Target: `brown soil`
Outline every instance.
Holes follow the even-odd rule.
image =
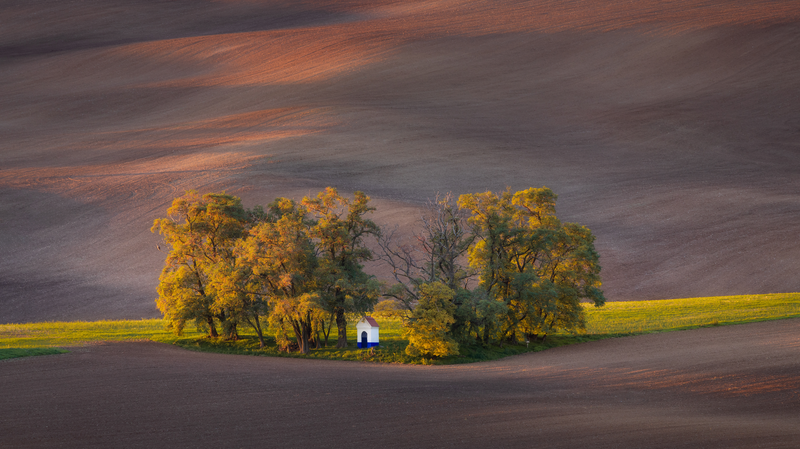
[[[160,238],[149,231],[153,219],[163,215],[171,199],[188,189],[224,191],[242,196],[248,206],[267,203],[277,196],[301,197],[333,184],[345,193],[363,189],[375,199],[380,223],[399,223],[409,233],[422,203],[439,192],[462,193],[546,185],[560,194],[559,216],[589,226],[597,237],[607,297],[614,300],[800,291],[800,196],[800,3],[793,0],[646,0],[631,2],[604,0],[282,1],[43,0],[3,2],[0,18],[0,322],[155,317],[154,291],[165,254],[155,250]]]
[[[800,320],[790,320],[623,338],[560,348],[488,363],[441,367],[407,366],[220,355],[191,352],[158,343],[119,343],[72,349],[70,354],[0,361],[0,390],[3,396],[0,419],[3,447],[23,448],[44,447],[317,447],[374,446],[378,447],[711,448],[800,448]]]
[[[800,3],[794,0],[440,0],[276,0],[270,1],[6,0],[0,12],[0,322],[155,317],[154,290],[164,258],[148,228],[174,197],[189,189],[226,191],[243,197],[249,207],[280,196],[302,197],[332,184],[345,192],[365,190],[380,208],[375,219],[411,230],[421,204],[438,192],[462,193],[546,185],[560,194],[559,216],[589,226],[597,236],[607,297],[611,300],[800,291],[800,196]],[[150,343],[109,344],[75,349],[69,354],[0,362],[0,447],[278,447],[366,445],[380,446],[731,448],[800,447],[800,321],[792,320],[604,341],[471,366],[415,367],[211,355]]]

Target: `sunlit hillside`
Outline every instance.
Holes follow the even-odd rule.
[[[47,0],[3,2],[0,14],[0,322],[156,317],[155,288],[165,255],[149,227],[184,190],[225,191],[242,197],[247,206],[267,203],[277,196],[303,197],[330,185],[345,193],[362,189],[379,207],[374,220],[410,232],[422,204],[438,192],[462,193],[547,186],[559,194],[558,216],[588,226],[596,234],[606,294],[610,301],[800,291],[800,3],[794,0],[590,0],[246,1]]]

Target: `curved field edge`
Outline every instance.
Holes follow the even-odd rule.
[[[0,348],[0,360],[25,357],[44,355],[52,355],[65,353],[69,351],[63,349],[46,347],[45,348],[37,347],[35,348]]]
[[[235,342],[208,338],[198,331],[188,331],[178,337],[166,329],[164,321],[158,319],[136,320],[114,320],[83,322],[47,322],[0,325],[0,359],[33,355],[59,353],[58,349],[101,342],[147,340],[177,345],[192,350],[237,354],[416,364],[450,364],[483,361],[565,345],[631,335],[800,317],[800,293],[779,293],[775,294],[746,295],[621,302],[610,302],[601,308],[587,307],[587,330],[581,334],[561,333],[549,337],[543,342],[534,342],[498,347],[463,347],[459,356],[431,360],[406,355],[404,350],[408,342],[403,338],[401,322],[395,319],[381,319],[381,346],[373,350],[321,348],[312,350],[308,355],[280,352],[271,338],[267,339],[267,347],[259,350],[257,338],[245,328],[241,329],[242,338]],[[355,342],[355,326],[350,326],[349,341]],[[330,345],[334,344],[335,336],[331,337]]]

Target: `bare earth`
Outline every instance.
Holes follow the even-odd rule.
[[[251,207],[281,196],[300,198],[332,185],[344,192],[365,190],[380,208],[374,219],[410,232],[422,204],[438,192],[462,193],[547,186],[559,193],[559,216],[589,226],[597,237],[607,298],[618,300],[800,291],[800,2],[793,0],[330,0],[178,0],[163,2],[147,0],[6,0],[0,3],[0,322],[156,317],[155,288],[164,258],[149,227],[175,197],[190,189],[236,193]],[[483,364],[435,368],[238,357],[193,353],[154,343],[108,344],[77,349],[69,354],[0,362],[0,447],[278,447],[366,445],[406,447],[800,447],[800,321],[792,320],[596,342]]]
[[[439,192],[462,193],[547,186],[559,193],[559,216],[589,226],[597,237],[607,298],[617,300],[800,291],[800,63],[800,3],[795,0],[524,1],[498,0],[207,1],[89,0],[80,2],[7,0],[0,9],[0,322],[155,317],[155,288],[165,255],[155,249],[160,239],[148,231],[154,218],[163,216],[171,199],[188,189],[226,191],[243,197],[248,208],[284,195],[299,198],[331,185],[346,193],[363,189],[380,208],[374,219],[411,230],[421,204]]]
[[[0,386],[4,405],[0,409],[0,430],[4,447],[98,447],[411,447],[676,448],[800,448],[800,320],[791,320],[616,339],[561,348],[487,363],[442,367],[405,366],[220,355],[190,352],[157,343],[121,343],[81,348],[65,355],[12,359],[0,363]]]

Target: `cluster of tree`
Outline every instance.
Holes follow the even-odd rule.
[[[406,318],[409,343],[407,351],[410,355],[443,356],[458,353],[459,344],[515,343],[522,340],[544,339],[548,334],[560,329],[574,330],[585,329],[585,316],[581,302],[588,301],[599,307],[606,302],[601,290],[599,257],[594,247],[594,237],[588,228],[572,223],[561,223],[555,215],[556,195],[548,188],[532,188],[514,193],[508,190],[498,195],[492,192],[462,195],[456,202],[450,194],[431,203],[422,220],[422,231],[410,242],[397,241],[392,233],[383,233],[379,238],[383,260],[390,265],[397,283],[384,294],[395,299],[390,303],[382,303],[380,308],[401,313]]]
[[[210,336],[238,339],[238,326],[244,323],[254,329],[263,348],[265,322],[274,330],[277,341],[286,348],[290,346],[290,333],[294,336],[299,351],[307,353],[311,345],[319,347],[323,338],[326,345],[334,322],[338,333],[337,347],[346,347],[346,314],[371,310],[379,297],[380,285],[363,271],[361,262],[371,258],[371,253],[365,245],[365,237],[379,234],[379,228],[364,216],[373,210],[366,195],[357,192],[352,200],[339,195],[336,189],[328,188],[315,198],[304,198],[300,203],[280,197],[264,208],[244,209],[239,198],[222,193],[200,195],[193,191],[175,199],[167,212],[168,218],[155,219],[152,231],[160,233],[171,248],[161,275],[156,303],[171,327],[179,334],[189,321],[206,330]]]
[[[600,288],[598,257],[591,232],[581,225],[560,222],[555,215],[556,195],[548,188],[462,195],[456,202],[450,194],[431,203],[421,218],[421,231],[409,241],[398,238],[396,232],[383,230],[364,216],[373,210],[366,195],[358,191],[351,200],[329,187],[314,198],[304,198],[301,202],[279,197],[265,208],[244,209],[239,198],[222,193],[199,195],[194,191],[174,200],[166,218],[156,219],[152,231],[161,233],[171,248],[161,275],[156,303],[172,328],[179,333],[192,321],[215,337],[238,338],[237,327],[243,323],[253,328],[264,346],[264,323],[273,331],[279,344],[289,347],[291,332],[301,353],[326,342],[335,322],[338,334],[337,347],[346,347],[347,314],[363,314],[374,309],[380,296],[391,298],[377,305],[377,310],[403,317],[409,342],[406,353],[418,356],[444,356],[458,353],[459,345],[508,343],[545,337],[557,329],[577,330],[585,327],[582,300],[600,306],[606,301]],[[391,268],[396,284],[386,287],[364,272],[362,263],[372,258],[368,237],[376,240],[378,257]]]

